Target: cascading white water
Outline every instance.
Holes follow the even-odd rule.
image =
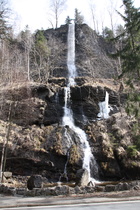
[[[75,24],[69,24],[68,37],[68,48],[67,61],[68,73],[69,83],[68,85],[70,86],[75,85],[75,80],[74,80],[77,75],[75,63]]]
[[[101,102],[99,102],[100,113],[98,113],[98,117],[101,119],[107,119],[109,116],[110,109],[109,104],[109,96],[108,92],[106,92],[105,101]]]
[[[77,74],[76,72],[75,61],[75,24],[69,24],[68,39],[68,55],[67,59],[68,75],[68,83],[66,88],[65,86],[65,98],[64,115],[62,119],[62,122],[63,126],[68,126],[76,133],[80,140],[82,145],[82,147],[84,154],[83,165],[83,169],[85,169],[88,171],[89,177],[89,181],[95,181],[91,176],[90,168],[91,162],[95,164],[96,162],[94,157],[91,151],[91,149],[87,140],[87,137],[84,131],[78,127],[74,125],[73,113],[69,104],[70,100],[70,87],[74,85],[76,85],[75,78]],[[97,172],[98,168],[96,164],[95,169],[96,173]]]

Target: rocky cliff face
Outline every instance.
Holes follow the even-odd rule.
[[[76,173],[82,166],[83,156],[83,152],[80,145],[79,136],[67,126],[62,126],[62,119],[64,112],[64,88],[67,82],[66,52],[64,48],[64,53],[62,56],[62,60],[58,62],[58,66],[63,67],[58,69],[46,84],[31,83],[13,84],[0,89],[1,101],[0,120],[0,147],[2,148],[7,130],[7,124],[10,124],[10,136],[7,148],[8,148],[7,155],[6,170],[12,171],[14,175],[24,175],[40,174],[46,177],[51,181],[75,181],[76,177]],[[132,145],[132,139],[130,130],[135,121],[132,121],[124,112],[120,113],[120,106],[122,107],[125,100],[125,94],[118,94],[119,85],[111,78],[116,75],[116,71],[112,61],[107,57],[105,48],[101,46],[101,42],[98,36],[86,25],[76,26],[76,65],[80,76],[76,78],[76,85],[71,88],[71,106],[73,113],[75,124],[81,128],[86,132],[89,144],[98,164],[99,172],[98,180],[119,180],[123,178],[130,179],[140,178],[140,155],[138,151],[135,155],[130,155],[127,150],[127,146]],[[99,106],[99,102],[104,101],[106,90],[109,94],[109,105],[111,106],[110,117],[106,120],[98,120]],[[56,30],[49,30],[45,32],[46,37],[55,36],[65,44],[67,40],[67,26],[64,26]],[[71,138],[71,144],[66,137],[67,133]],[[8,120],[10,109],[11,109],[11,118],[9,122]],[[94,174],[94,169],[91,173]]]
[[[97,78],[114,78],[117,74],[117,69],[114,61],[107,56],[107,52],[111,52],[114,50],[112,46],[108,44],[107,43],[107,48],[105,40],[89,27],[85,24],[82,25],[77,25],[76,28],[76,65],[78,73],[81,76],[85,76],[89,75],[90,77]]]
[[[76,69],[77,67],[78,76],[89,76],[93,78],[113,78],[117,76],[117,67],[115,62],[107,56],[107,53],[114,51],[114,48],[108,43],[100,36],[96,34],[96,32],[91,29],[88,25],[84,24],[80,25],[79,24],[75,26],[75,30],[76,60]],[[55,42],[58,46],[61,53],[56,59],[55,57],[56,62],[56,66],[53,70],[51,76],[56,77],[67,77],[67,72],[68,74],[66,62],[67,56],[67,42],[68,26],[63,24],[60,28],[56,29],[50,29],[45,31],[44,34],[50,44],[55,40]]]

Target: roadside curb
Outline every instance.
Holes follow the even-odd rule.
[[[1,202],[0,208],[7,208],[22,207],[26,207],[45,206],[57,206],[62,205],[60,206],[70,205],[81,204],[81,205],[86,204],[90,204],[92,203],[94,204],[114,202],[120,202],[129,201],[131,202],[140,200],[140,196],[130,197],[122,198],[118,198],[100,197],[102,198],[96,197],[90,197],[84,198],[81,196],[75,197],[77,198],[69,197],[59,197],[61,198],[55,197],[51,198],[43,197],[32,197],[28,198],[24,197],[15,197],[3,196],[3,197],[0,197],[0,204]],[[1,198],[3,198],[5,201],[6,202],[2,204],[1,201],[3,200]],[[9,202],[10,204],[7,203]]]

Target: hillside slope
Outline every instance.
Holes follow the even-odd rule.
[[[55,30],[51,29],[43,31],[49,43],[51,36],[56,37],[65,46],[62,50],[61,59],[59,58],[56,66],[46,84],[31,82],[7,85],[6,87],[1,85],[0,92],[1,99],[0,120],[0,149],[3,146],[8,126],[10,126],[10,135],[7,147],[7,153],[6,170],[10,171],[15,175],[29,176],[33,174],[40,174],[48,178],[49,181],[75,181],[77,171],[82,168],[83,152],[81,149],[80,142],[74,131],[67,126],[62,126],[62,119],[64,112],[64,93],[67,82],[67,67],[66,63],[67,53],[67,25]],[[107,51],[112,50],[111,46],[107,46],[104,40],[93,31],[86,24],[76,26],[76,67],[78,72],[78,76],[75,80],[77,84],[71,88],[71,106],[73,113],[75,124],[81,128],[86,132],[89,144],[98,164],[99,172],[97,179],[102,180],[140,179],[140,154],[138,151],[134,154],[130,153],[128,147],[133,145],[133,137],[131,133],[132,126],[136,121],[128,117],[124,112],[123,108],[126,97],[125,93],[119,93],[119,84],[113,78],[117,75],[115,63],[107,56]],[[99,106],[99,102],[104,101],[106,92],[109,92],[109,104],[111,108],[109,119],[98,120]],[[70,145],[68,140],[65,135],[66,131],[71,137],[72,141]],[[11,109],[11,117],[8,121],[9,115]],[[120,114],[120,107],[122,107],[122,111]],[[2,152],[0,150],[0,158]]]

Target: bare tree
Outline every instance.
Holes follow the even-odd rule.
[[[7,129],[5,138],[2,150],[1,162],[0,167],[0,180],[1,184],[3,182],[4,174],[5,167],[6,163],[7,150],[10,133],[11,127],[11,116],[13,103],[14,102],[10,103],[9,109],[9,113],[8,120]]]
[[[110,0],[110,4],[108,8],[109,18],[110,16],[111,31],[112,29],[114,36],[115,34],[115,29],[117,18],[116,19],[115,15],[118,15],[116,11],[117,5],[117,1],[113,0]]]
[[[25,29],[26,30],[22,32],[21,37],[23,45],[25,52],[25,63],[27,70],[27,78],[29,82],[30,80],[30,54],[32,49],[33,41],[32,35],[29,29],[28,24]]]
[[[28,40],[26,39],[16,38],[10,37],[10,39],[6,39],[2,40],[0,47],[0,81],[7,84],[12,82],[24,80],[30,80],[30,59],[31,47],[32,46],[28,45]]]
[[[6,72],[7,74],[7,71],[6,71],[8,68],[9,54],[7,48],[8,50],[8,40],[9,36],[10,28],[8,24],[8,20],[9,10],[7,6],[7,1],[5,0],[0,0],[0,76],[3,81],[3,77]]]
[[[51,0],[50,3],[50,8],[52,12],[54,17],[55,17],[55,28],[59,27],[58,26],[58,20],[60,15],[66,6],[66,4],[67,0]],[[52,21],[49,21],[51,22],[51,26],[52,24],[53,26]]]
[[[93,27],[96,32],[98,32],[98,23],[96,19],[96,5],[92,2],[94,1],[90,0],[89,2],[90,12],[91,10],[91,15],[93,23],[93,26],[95,27]]]
[[[17,37],[17,39],[13,39],[9,45],[9,82],[12,83],[10,82],[22,81],[26,81],[27,79],[27,69],[25,59],[25,53],[21,47],[21,39],[20,41]]]

